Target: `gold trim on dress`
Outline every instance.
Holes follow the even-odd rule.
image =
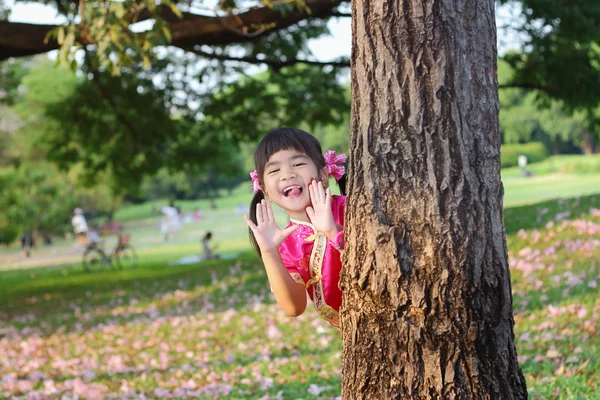
[[[294,272],[290,272],[291,277],[293,278],[295,282],[300,284],[304,286],[306,286],[306,284],[301,274]]]
[[[322,266],[326,250],[327,242],[327,237],[321,233],[316,233],[313,250],[311,254],[309,270],[311,278],[306,285],[307,289],[312,283],[313,289],[313,303],[317,313],[323,317],[326,320],[336,326],[339,326],[339,313],[325,302],[322,279]]]

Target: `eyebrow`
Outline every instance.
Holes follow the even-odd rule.
[[[300,158],[305,159],[309,159],[307,158],[309,157],[304,154],[299,154],[292,156],[290,159],[290,161],[294,161]],[[279,165],[280,162],[276,161],[271,161],[273,162],[268,162],[265,166],[265,170],[266,170],[270,167],[272,167],[278,165]]]

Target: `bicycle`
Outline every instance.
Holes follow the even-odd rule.
[[[116,267],[120,269],[129,268],[134,268],[137,264],[137,254],[134,248],[129,244],[130,234],[119,234],[117,244],[113,251],[107,255],[104,250],[95,243],[94,242],[87,245],[82,258],[82,264],[84,269],[88,272],[99,270],[105,267]]]

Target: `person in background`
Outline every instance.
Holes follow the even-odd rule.
[[[72,219],[72,224],[76,237],[76,244],[82,247],[85,247],[88,229],[88,227],[86,219],[81,208],[74,208],[74,215]]]
[[[211,249],[210,245],[210,241],[212,237],[212,233],[211,232],[207,232],[203,238],[202,240],[203,252],[202,258],[203,260],[207,260],[216,258],[220,258],[218,256],[214,254],[214,249]]]
[[[97,228],[93,226],[88,230],[87,239],[87,247],[88,249],[95,248],[97,247],[99,242],[100,242],[100,239]]]
[[[53,244],[53,240],[51,235],[47,232],[43,234],[43,240],[45,245],[51,245]]]
[[[33,236],[31,232],[27,232],[20,237],[21,245],[23,251],[26,256],[26,257],[30,257],[32,249],[34,246],[34,241]]]
[[[237,214],[247,214],[249,211],[248,207],[245,204],[241,203],[236,207],[235,212]]]
[[[178,209],[174,206],[174,202],[170,201],[169,205],[162,208],[161,211],[164,216],[163,220],[161,222],[161,231],[163,235],[164,240],[168,241],[179,231],[180,227],[180,218]]]

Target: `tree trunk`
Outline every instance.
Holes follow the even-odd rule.
[[[580,147],[582,151],[585,155],[590,155],[594,154],[594,140],[591,134],[587,132],[583,134],[582,135],[580,142]]]
[[[493,0],[400,1],[366,0],[352,2],[353,14],[352,89],[352,115],[345,247],[341,284],[344,294],[341,317],[343,344],[342,371],[342,399],[527,399],[526,383],[518,365],[514,342],[511,286],[503,221],[503,189],[500,177],[500,141],[496,69],[496,36]]]

